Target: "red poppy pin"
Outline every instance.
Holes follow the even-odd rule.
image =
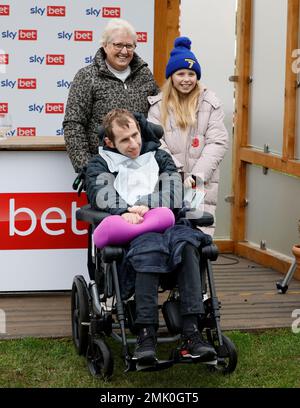
[[[200,141],[199,143],[199,139],[198,137],[194,137],[192,140],[192,147],[199,147]]]

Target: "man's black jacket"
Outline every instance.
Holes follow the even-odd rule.
[[[182,198],[182,181],[173,160],[169,154],[163,150],[159,148],[161,144],[159,139],[162,135],[162,128],[147,122],[143,115],[135,114],[141,128],[142,144],[141,155],[151,151],[155,151],[155,158],[159,167],[159,175],[161,179],[166,182],[157,183],[156,187],[153,193],[146,196],[142,196],[134,205],[146,205],[152,208],[165,206],[173,209],[181,206]],[[86,172],[85,182],[87,195],[92,208],[106,211],[114,215],[119,215],[127,211],[128,205],[119,195],[111,182],[108,185],[107,175],[111,174],[105,160],[99,155],[90,159]],[[107,193],[102,201],[102,194],[97,195],[103,187]],[[118,153],[117,149],[112,149],[105,145],[103,149]],[[115,178],[117,173],[112,173]],[[111,196],[113,201],[109,200]]]

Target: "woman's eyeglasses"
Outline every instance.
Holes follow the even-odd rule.
[[[121,51],[125,46],[127,50],[128,51],[133,51],[136,47],[136,45],[132,44],[116,43],[112,43],[113,46],[116,50]]]

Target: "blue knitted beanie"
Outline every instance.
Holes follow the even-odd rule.
[[[174,49],[171,51],[170,56],[168,63],[166,67],[166,78],[169,78],[172,74],[178,70],[183,69],[189,69],[194,71],[197,75],[198,81],[201,77],[201,68],[195,56],[191,51],[191,40],[187,37],[179,37],[175,39],[174,45]]]

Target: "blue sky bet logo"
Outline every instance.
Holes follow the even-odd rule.
[[[73,35],[73,33],[65,32],[67,31],[61,31],[63,32],[59,32],[57,35],[57,38],[60,39],[68,39],[66,40],[70,41]]]
[[[46,57],[42,57],[35,54],[35,55],[29,57],[29,63],[32,63],[43,64],[43,62],[45,58]]]
[[[99,17],[101,11],[101,7],[100,9],[96,9],[93,7],[90,8],[85,10],[85,14],[88,16],[92,16]]]
[[[17,31],[13,32],[14,31],[5,30],[7,31],[3,31],[1,34],[2,38],[5,39],[10,39],[14,40],[17,34]]]
[[[17,82],[12,80],[6,79],[0,82],[2,88],[9,88],[13,89],[15,87],[16,83]]]
[[[43,109],[44,109],[44,105],[39,105],[34,103],[33,105],[29,105],[28,108],[29,112],[35,112],[42,113]]]
[[[69,89],[71,85],[72,81],[67,81],[63,79],[58,81],[57,82],[57,87],[60,88],[65,88]]]
[[[43,16],[43,15],[45,12],[46,8],[42,8],[37,6],[30,8],[30,14],[34,15],[38,15]]]

